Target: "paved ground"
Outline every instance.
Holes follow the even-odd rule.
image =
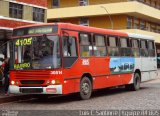
[[[0,86],[0,98],[5,97],[4,90],[2,86]]]
[[[8,96],[6,96],[4,91],[4,87],[0,86],[0,100],[2,98],[16,96],[12,94],[11,94]]]
[[[1,104],[0,107],[1,109],[20,110],[44,110],[44,106],[46,110],[70,110],[89,109],[87,110],[94,109],[160,109],[160,102],[159,98],[160,94],[160,79],[158,79],[153,81],[145,83],[142,84],[141,90],[137,91],[125,91],[125,88],[113,89],[108,90],[108,89],[101,90],[94,92],[91,99],[83,101],[81,101],[74,96],[76,95],[71,95],[59,97],[52,97],[48,99],[38,100],[40,99],[33,99],[35,98],[25,101],[20,101],[12,103]]]

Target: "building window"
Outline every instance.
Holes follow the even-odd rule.
[[[87,26],[89,26],[89,22],[88,18],[80,18],[80,22],[79,20],[80,24],[80,25]]]
[[[79,0],[79,4],[80,6],[84,6],[88,5],[88,0]]]
[[[15,18],[22,19],[23,13],[23,5],[18,4],[14,3],[9,3],[9,16],[13,18]]]
[[[151,4],[151,0],[146,0],[146,4],[150,5]]]
[[[160,33],[160,25],[158,25],[157,28],[157,32]]]
[[[44,18],[45,10],[40,8],[35,8],[34,6],[33,11],[33,21],[35,21],[44,22]]]
[[[140,29],[145,30],[146,30],[146,21],[142,20],[140,22]]]
[[[151,22],[150,29],[151,32],[156,32],[156,24],[152,23]]]
[[[60,1],[58,0],[52,0],[52,7],[54,8],[58,8],[60,4]]]
[[[144,4],[145,0],[138,0],[139,2],[143,2]]]
[[[134,29],[139,29],[139,20],[135,18],[134,21]]]
[[[131,29],[132,27],[133,22],[133,18],[131,17],[127,17],[127,29]]]

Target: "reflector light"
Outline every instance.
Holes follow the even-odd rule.
[[[51,93],[56,93],[57,92],[56,88],[46,88],[46,92]]]

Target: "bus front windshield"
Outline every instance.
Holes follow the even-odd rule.
[[[12,50],[13,56],[13,63],[14,61],[13,69],[16,70],[24,70],[41,69],[48,69],[59,68],[61,65],[60,50],[59,41],[59,37],[57,36],[38,36],[36,37],[20,38],[13,41],[13,52]]]

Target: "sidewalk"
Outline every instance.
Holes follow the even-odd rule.
[[[31,95],[17,95],[11,94],[7,96],[6,96],[4,91],[4,87],[0,86],[0,104],[3,103],[11,102],[15,101],[28,99],[32,97]]]

